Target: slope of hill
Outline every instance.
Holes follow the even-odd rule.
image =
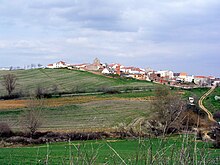
[[[68,93],[81,92],[94,92],[108,88],[116,88],[122,90],[138,88],[150,89],[154,88],[155,84],[143,81],[134,80],[116,79],[110,78],[100,75],[96,75],[92,73],[81,71],[76,70],[58,69],[35,69],[31,70],[27,70],[5,71],[0,71],[0,84],[2,81],[2,75],[10,73],[14,74],[18,77],[17,83],[16,92],[21,92],[25,94],[32,93],[36,90],[39,85],[48,91],[46,92],[52,92],[56,90],[58,92]],[[0,85],[0,95],[5,95],[6,91],[2,85]]]

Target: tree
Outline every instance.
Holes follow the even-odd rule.
[[[5,88],[7,91],[9,96],[11,96],[11,95],[15,88],[17,84],[16,85],[17,79],[17,77],[13,74],[6,74],[8,75],[3,75],[3,80],[2,84]]]
[[[22,127],[26,130],[33,136],[35,132],[39,129],[42,124],[42,109],[44,104],[43,100],[30,100],[27,105],[27,109],[24,112],[21,117],[21,121]]]
[[[182,98],[176,94],[172,93],[171,92],[168,88],[164,87],[158,87],[155,91],[155,99],[153,100],[151,104],[151,108],[155,114],[154,117],[155,119],[161,123],[162,123],[163,127],[163,132],[166,133],[170,132],[171,128],[173,128],[178,129],[180,126],[181,115],[184,110],[185,110],[186,106],[186,102],[182,100]]]

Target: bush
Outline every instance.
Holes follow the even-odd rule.
[[[52,98],[52,94],[47,92],[47,90],[40,86],[38,86],[35,92],[36,97],[37,99],[46,98]]]
[[[0,99],[6,100],[15,99],[22,97],[24,95],[21,93],[16,93],[9,95],[1,96]]]
[[[117,94],[121,93],[119,89],[113,88],[105,88],[105,90],[103,92],[106,94]]]
[[[220,148],[220,127],[216,127],[218,128],[215,128],[215,134],[216,138],[214,144],[213,143],[214,148]]]
[[[12,136],[13,133],[11,129],[7,123],[2,122],[1,124],[0,122],[0,137],[8,137]]]
[[[216,120],[220,120],[220,111],[216,111],[218,112],[214,113],[213,118]]]

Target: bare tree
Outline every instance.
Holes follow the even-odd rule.
[[[44,104],[43,100],[30,100],[27,104],[27,108],[24,113],[23,113],[21,117],[21,121],[22,127],[26,130],[33,136],[34,133],[41,127],[42,123],[42,109]]]
[[[155,119],[162,123],[164,128],[164,133],[168,133],[166,132],[172,127],[179,128],[181,113],[185,110],[186,106],[186,102],[182,100],[182,98],[176,94],[172,93],[168,88],[164,87],[158,87],[155,91],[155,98],[152,102],[151,107],[153,111],[155,114]]]
[[[7,91],[9,96],[11,96],[11,95],[14,90],[16,86],[17,78],[14,74],[6,74],[8,75],[3,75],[3,79],[2,84],[5,88]]]
[[[44,98],[44,97],[46,93],[46,92],[45,88],[44,88],[39,85],[38,85],[35,91],[35,94],[37,99],[41,99]]]

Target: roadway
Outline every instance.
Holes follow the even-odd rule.
[[[199,100],[199,106],[202,110],[206,112],[208,116],[208,119],[213,122],[217,123],[215,119],[214,119],[212,114],[203,104],[204,99],[213,92],[216,87],[217,86],[212,86],[210,90],[202,96]]]

